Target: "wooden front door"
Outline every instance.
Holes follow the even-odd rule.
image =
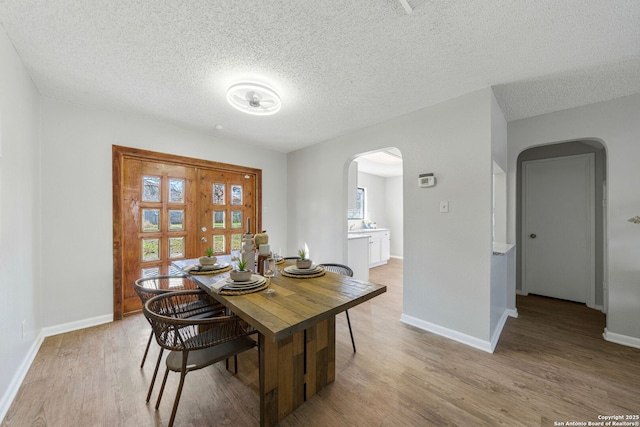
[[[217,170],[198,170],[199,201],[200,253],[204,252],[209,247],[213,249],[214,255],[223,254],[230,254],[232,250],[240,250],[242,243],[242,235],[249,228],[255,231],[255,177],[248,174]],[[250,222],[254,222],[252,227]]]
[[[179,273],[171,264],[174,260],[196,258],[204,254],[206,248],[212,247],[217,254],[229,254],[231,250],[240,248],[242,235],[249,219],[252,234],[260,229],[260,190],[261,172],[255,169],[114,146],[113,150],[114,182],[114,319],[120,319],[124,314],[141,310],[141,304],[132,284],[141,277]]]

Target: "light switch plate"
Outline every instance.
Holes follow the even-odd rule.
[[[447,201],[441,201],[440,204],[440,213],[448,213],[449,211],[449,202]]]

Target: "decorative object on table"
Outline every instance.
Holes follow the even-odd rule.
[[[216,263],[217,259],[214,255],[213,249],[209,246],[205,251],[205,256],[201,256],[199,259],[199,262],[202,266],[213,265]]]
[[[308,278],[313,278],[320,277],[325,275],[325,269],[321,266],[317,265],[313,265],[308,268],[299,268],[293,265],[285,267],[282,271],[282,275],[286,277],[307,279]]]
[[[238,259],[236,269],[230,272],[230,278],[235,282],[241,282],[246,281],[250,279],[252,275],[252,271],[247,269],[247,262],[243,259]]]
[[[244,281],[235,281],[230,278],[225,278],[218,281],[210,286],[211,290],[222,295],[242,295],[261,291],[268,288],[269,284],[266,278],[260,275],[252,274],[248,280]]]
[[[640,216],[636,216],[629,219],[628,218],[628,222],[630,222],[636,224],[640,224]]]
[[[269,237],[265,229],[261,233],[257,233],[254,237],[254,239],[256,247],[260,248],[261,245],[267,245],[269,242]]]
[[[246,265],[246,269],[251,271],[255,271],[255,248],[254,239],[253,235],[247,232],[243,236],[243,241],[241,257],[245,261]]]
[[[302,248],[298,250],[299,258],[301,259],[296,260],[296,266],[299,270],[300,269],[310,268],[312,264],[312,260],[307,258],[307,254],[308,252],[306,248]]]

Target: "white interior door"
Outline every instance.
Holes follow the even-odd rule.
[[[524,292],[585,303],[593,307],[595,290],[594,275],[595,262],[594,231],[594,199],[595,195],[594,172],[594,154],[572,156],[523,162],[523,218],[522,225],[523,261],[522,268]]]

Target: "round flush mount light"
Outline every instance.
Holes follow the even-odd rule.
[[[281,107],[281,102],[280,98],[276,92],[270,88],[264,85],[256,83],[243,82],[232,85],[227,92],[227,101],[235,108],[246,113],[254,115],[271,115],[277,113]]]

